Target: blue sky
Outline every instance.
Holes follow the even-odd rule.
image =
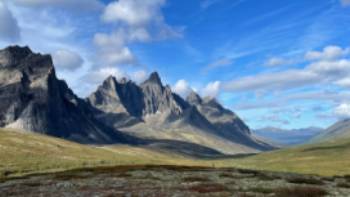
[[[192,88],[203,96],[216,97],[224,105],[234,111],[253,128],[272,126],[286,128],[299,128],[311,126],[326,127],[338,120],[350,116],[350,0],[292,0],[288,1],[272,0],[135,0],[74,0],[0,0],[0,48],[12,44],[29,45],[34,51],[52,54],[59,78],[65,79],[75,92],[82,97],[87,96],[109,75],[114,75],[118,78],[125,76],[141,83],[151,71],[158,71],[164,82],[171,85],[173,90],[185,97]]]

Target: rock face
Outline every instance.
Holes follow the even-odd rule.
[[[239,117],[229,110],[224,108],[214,99],[206,98],[202,99],[199,95],[193,93],[185,100],[173,92],[169,86],[163,86],[158,73],[152,73],[146,81],[139,85],[127,79],[118,80],[112,76],[108,77],[98,89],[85,100],[78,98],[71,90],[64,81],[57,79],[50,55],[34,54],[28,47],[13,46],[0,51],[0,127],[14,128],[42,133],[83,143],[101,144],[122,142],[132,144],[141,144],[153,147],[167,147],[171,149],[186,152],[188,147],[192,147],[192,152],[204,152],[209,153],[218,151],[226,154],[256,152],[274,148],[252,136],[250,130]]]
[[[87,99],[89,103],[102,113],[97,113],[96,118],[108,125],[120,130],[139,137],[162,140],[178,140],[193,143],[204,143],[201,144],[215,149],[219,148],[211,145],[226,144],[221,142],[225,141],[232,145],[227,147],[223,152],[230,153],[235,152],[234,147],[239,146],[245,147],[243,152],[252,152],[271,149],[273,147],[256,139],[251,135],[250,130],[239,117],[229,110],[225,109],[214,99],[207,98],[203,99],[193,91],[186,100],[172,92],[170,86],[163,86],[158,73],[152,73],[148,79],[139,86],[132,82],[125,79],[119,81],[113,77],[107,78],[99,88]]]
[[[244,144],[257,149],[261,150],[270,149],[269,145],[263,142],[256,139],[252,136],[249,128],[235,113],[229,110],[224,108],[215,98],[208,97],[203,99],[197,94],[195,92],[191,92],[186,100],[192,105],[196,107],[201,114],[212,124],[215,130],[217,135],[234,142]]]
[[[126,135],[117,132],[112,129],[107,127],[96,121],[92,112],[92,108],[84,101],[80,99],[70,90],[65,82],[57,79],[50,55],[43,55],[34,53],[27,47],[12,46],[0,51],[0,126],[5,127],[14,128],[37,132],[85,143],[109,143],[126,141]]]

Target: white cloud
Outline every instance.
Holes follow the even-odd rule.
[[[339,85],[343,85],[347,82],[343,80],[350,75],[350,60],[346,59],[341,59],[349,53],[349,49],[345,49],[335,46],[328,46],[321,52],[309,52],[304,56],[310,59],[315,59],[311,63],[304,68],[300,69],[291,69],[278,72],[256,74],[256,75],[243,77],[239,79],[224,83],[223,88],[229,91],[263,91],[280,90],[303,87],[310,85],[332,84]],[[280,63],[279,61],[275,61],[272,63]]]
[[[349,53],[349,49],[342,49],[341,47],[337,46],[328,46],[324,48],[323,51],[310,51],[305,54],[305,59],[310,60],[333,60],[343,56]]]
[[[336,115],[337,115],[342,118],[349,117],[350,117],[350,103],[343,103],[339,105],[338,105],[335,109],[334,111]]]
[[[308,71],[300,70],[286,70],[288,71],[278,72],[274,73],[260,74],[253,76],[249,76],[245,77],[223,84],[223,89],[230,91],[244,91],[265,90],[263,91],[270,90],[281,90],[287,88],[292,88],[301,86],[306,84],[315,83],[319,81],[319,76],[316,74]]]
[[[288,64],[291,63],[287,60],[282,58],[277,57],[273,57],[269,59],[265,62],[266,67],[267,66],[272,66],[270,67],[277,66]]]
[[[17,5],[27,7],[34,7],[32,8],[41,7],[52,7],[56,8],[58,7],[66,9],[69,9],[77,11],[88,11],[101,10],[104,6],[100,1],[96,0],[10,0]]]
[[[121,32],[123,31],[119,31],[110,35],[106,34],[99,33],[94,36],[94,44],[98,47],[99,53],[99,58],[104,64],[109,65],[115,65],[128,64],[126,65],[136,64],[136,59],[130,50],[126,45],[126,44],[129,40],[130,39],[125,36],[127,35]]]
[[[322,77],[325,79],[331,79],[335,78],[337,79],[345,77],[348,74],[350,74],[350,61],[345,59],[340,59],[342,60],[330,61],[321,61],[310,64],[306,69],[310,71],[319,74],[321,78]]]
[[[174,86],[173,89],[174,92],[180,95],[184,98],[191,92],[191,88],[186,80],[182,79],[180,80],[178,80]]]
[[[117,65],[126,64],[128,65],[137,64],[136,58],[128,46],[134,43],[147,42],[182,36],[181,30],[176,30],[167,24],[165,23],[163,15],[160,8],[165,4],[165,0],[150,0],[146,1],[140,0],[120,0],[118,1],[113,1],[107,5],[101,17],[104,22],[115,24],[117,27],[115,31],[110,34],[100,33],[95,34],[94,38],[94,42],[97,47],[102,64],[109,65]]]
[[[336,81],[336,84],[343,87],[347,87],[350,88],[350,77],[349,77]]]
[[[19,40],[20,36],[20,29],[18,25],[17,20],[13,15],[11,11],[8,8],[5,2],[0,1],[0,39],[2,40],[11,42]]]
[[[157,20],[163,20],[160,10],[160,7],[164,5],[165,0],[146,0],[148,1],[140,0],[118,0],[120,1],[115,1],[109,4],[106,8],[102,16],[103,20],[107,22],[123,22],[129,25],[134,26],[142,26],[146,25],[152,21]]]
[[[137,83],[141,83],[145,81],[146,80],[148,75],[146,71],[142,70],[137,70],[139,71],[136,71],[132,73],[131,74],[131,79]]]
[[[120,79],[124,77],[127,77],[127,75],[124,71],[117,67],[106,67],[99,69],[99,70],[88,73],[87,75],[83,77],[83,80],[93,85],[101,84],[107,77],[112,76],[117,77],[115,78]]]
[[[221,82],[220,81],[216,81],[214,82],[210,82],[207,86],[203,88],[201,92],[202,96],[206,97],[210,97],[213,98],[217,97],[220,91],[221,86]]]
[[[83,66],[84,61],[78,53],[68,50],[59,50],[55,52],[54,51],[52,58],[53,56],[53,61],[55,66],[59,69],[68,70],[72,71],[77,69]]]
[[[340,0],[342,5],[345,6],[350,6],[350,0]]]

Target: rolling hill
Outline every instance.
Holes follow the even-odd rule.
[[[10,129],[0,129],[0,177],[6,175],[23,175],[29,173],[60,171],[75,168],[111,165],[130,165],[153,164],[161,165],[168,164],[191,165],[199,165],[199,163],[178,154],[173,154],[169,152],[163,153],[144,148],[139,148],[125,145],[111,146],[103,146],[103,147],[83,145],[57,138],[39,134]]]
[[[315,142],[332,141],[339,139],[350,138],[350,119],[346,119],[339,121],[334,124],[328,128],[323,132],[311,139],[311,142]]]
[[[240,168],[271,171],[292,172],[306,174],[316,174],[325,176],[344,175],[350,174],[350,138],[339,140],[332,142],[312,144],[295,147],[248,156],[220,158],[198,158],[187,156],[181,154],[158,149],[155,150],[149,147],[134,147],[125,145],[111,146],[91,146],[83,145],[61,139],[39,134],[22,132],[16,130],[0,129],[0,176],[21,176],[26,174],[61,171],[78,168],[105,166],[136,165],[164,165],[195,166]]]

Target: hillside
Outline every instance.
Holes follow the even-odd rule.
[[[323,132],[316,136],[310,141],[312,142],[316,142],[333,141],[339,139],[350,138],[350,119],[346,119],[339,121],[332,125]]]
[[[254,156],[238,157],[234,158],[200,159],[181,155],[165,151],[157,151],[144,147],[134,147],[123,145],[116,146],[96,147],[82,145],[57,138],[49,137],[44,135],[0,129],[0,176],[8,176],[21,175],[31,173],[59,171],[75,168],[106,166],[133,165],[175,165],[184,166],[231,167],[272,171],[293,172],[307,174],[317,174],[327,176],[350,174],[350,140],[340,140],[336,142],[307,145],[259,154]]]
[[[230,165],[238,167],[261,170],[289,172],[308,174],[317,174],[326,176],[341,175],[350,175],[350,138],[345,139],[340,139],[329,142],[317,143],[305,145],[297,147],[288,148],[270,152],[262,153],[254,156],[241,159],[228,160],[219,162],[221,166],[228,166]]]
[[[0,177],[6,175],[22,175],[28,173],[38,172],[57,171],[92,166],[115,165],[127,165],[150,164],[172,164],[191,165],[195,163],[181,156],[169,153],[165,154],[150,150],[123,145],[118,146],[96,147],[82,145],[64,140],[39,134],[23,132],[7,129],[0,129]]]

